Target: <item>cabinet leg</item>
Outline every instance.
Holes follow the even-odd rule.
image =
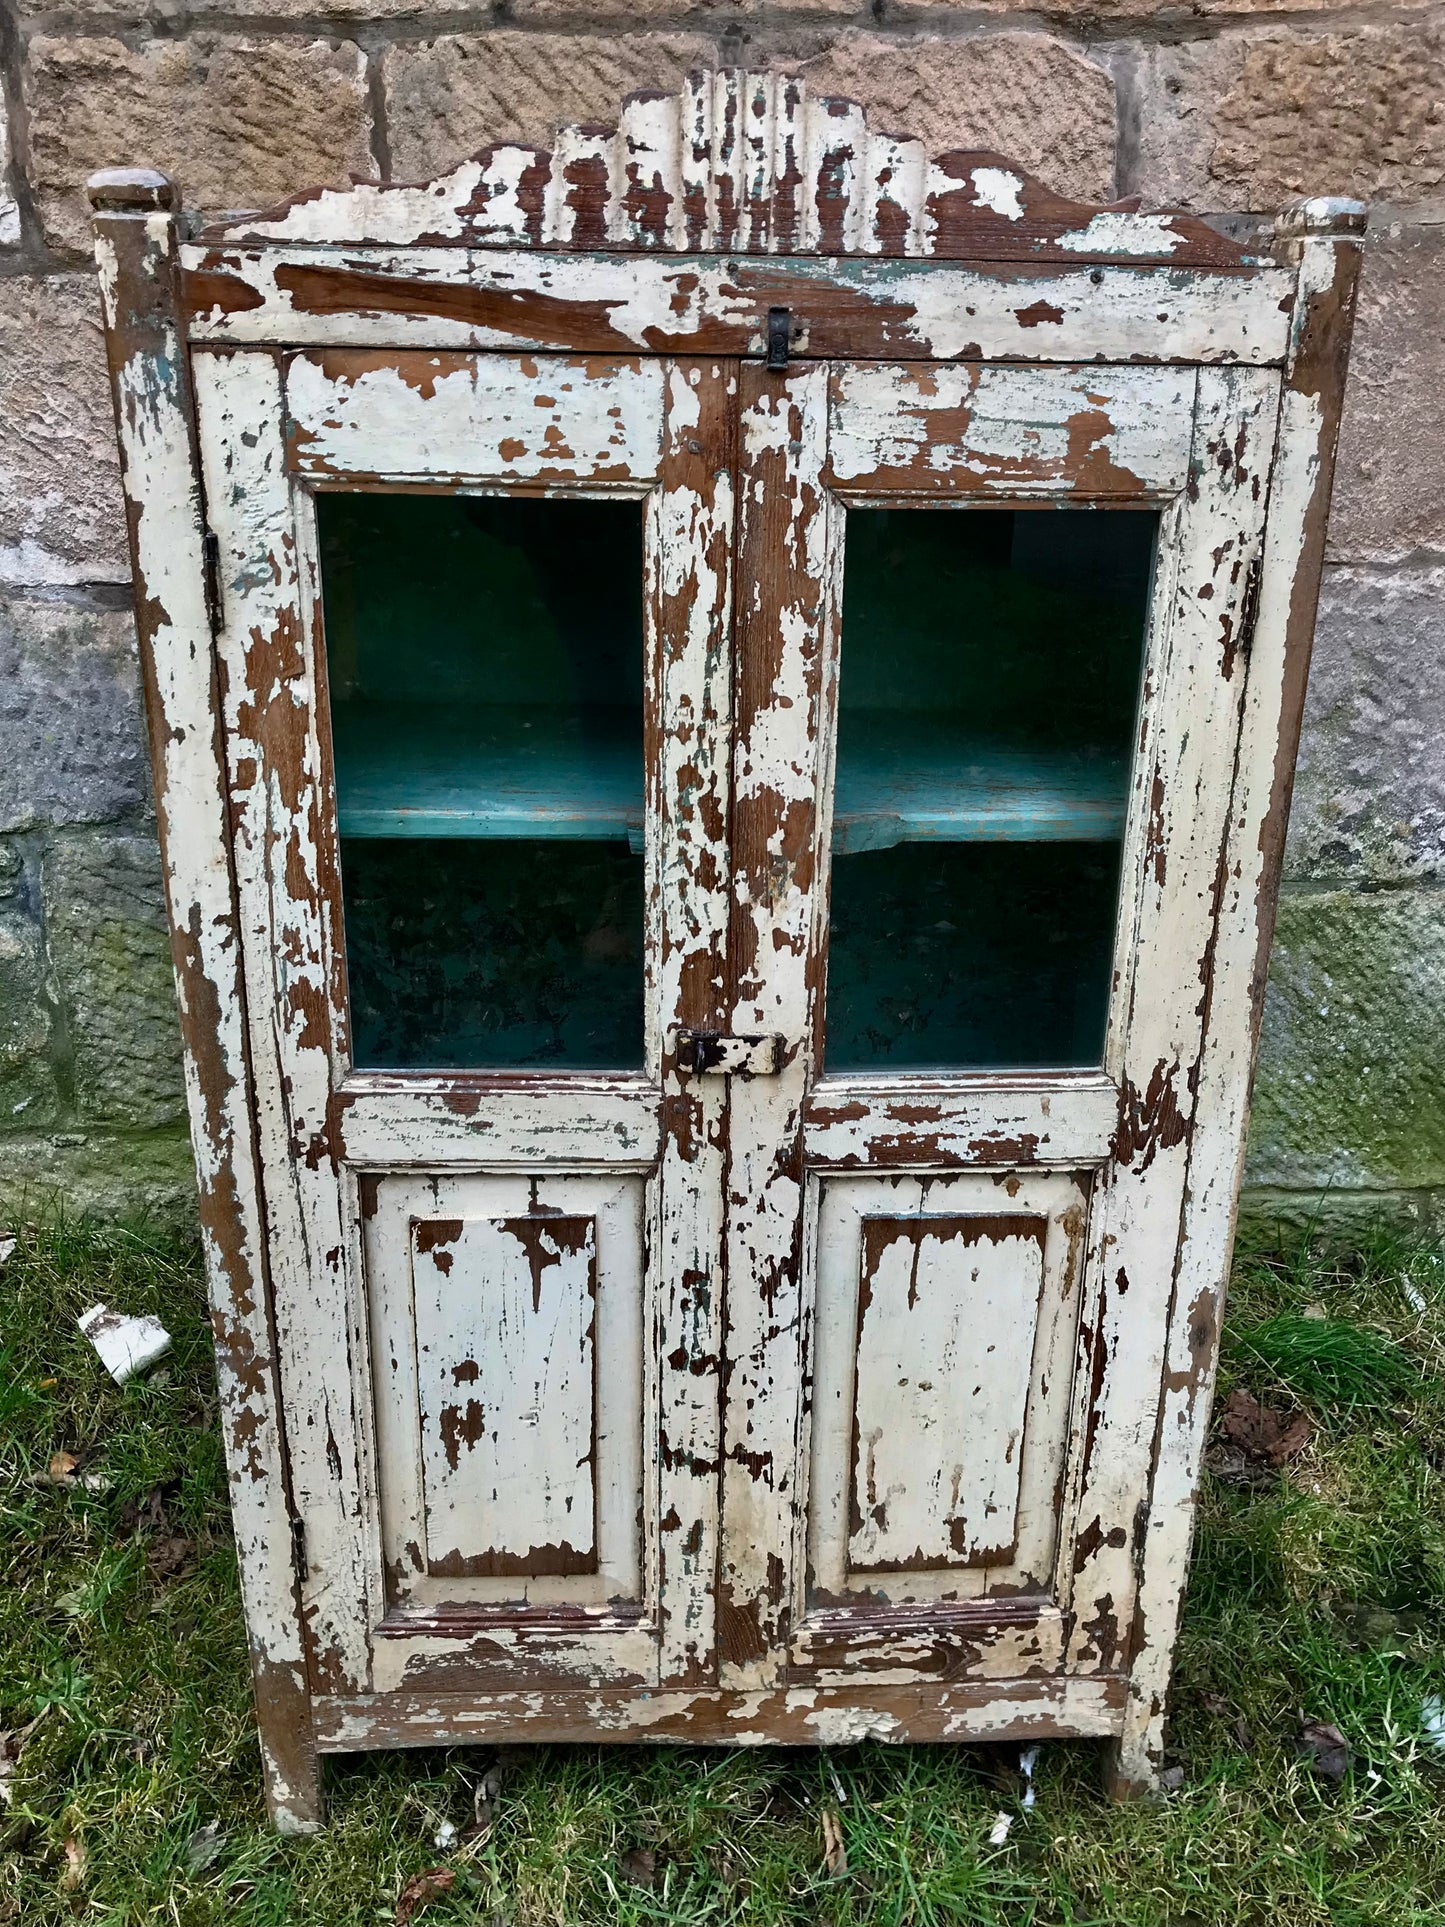
[[[259,1672],[255,1682],[263,1783],[269,1816],[278,1833],[301,1836],[319,1831],[325,1821],[320,1758],[314,1743],[308,1698],[292,1690],[268,1691]]]
[[[1113,1801],[1156,1801],[1163,1797],[1159,1778],[1160,1760],[1149,1744],[1150,1734],[1145,1727],[1127,1726],[1122,1734],[1106,1742],[1103,1751],[1103,1779],[1105,1794]]]

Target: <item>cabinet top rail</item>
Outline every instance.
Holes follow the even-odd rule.
[[[965,150],[932,157],[918,138],[874,130],[856,103],[812,94],[801,76],[727,69],[690,74],[679,93],[639,92],[624,99],[616,128],[581,124],[560,129],[553,147],[494,144],[431,182],[319,186],[266,211],[233,215],[204,230],[199,239],[216,247],[280,244],[472,248],[537,248],[790,256],[860,256],[1067,265],[1165,266],[1244,272],[1269,261],[1183,211],[1141,212],[1137,197],[1102,206],[1063,198],[997,153]],[[119,167],[93,177],[90,196],[97,211],[119,213],[178,206],[178,192],[163,174]],[[1285,231],[1356,231],[1364,216],[1357,203],[1307,202],[1286,216]]]

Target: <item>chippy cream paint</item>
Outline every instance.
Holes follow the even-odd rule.
[[[369,1746],[566,1738],[799,1743],[1106,1736],[1118,1791],[1153,1785],[1204,1430],[1348,338],[1360,211],[1326,202],[1284,220],[1276,258],[1243,251],[1192,218],[1067,203],[996,155],[932,155],[790,77],[721,73],[623,103],[617,133],[566,128],[551,153],[502,146],[425,185],[330,188],[180,245],[170,184],[140,169],[97,178],[97,246],[124,468],[233,1503],[268,1792],[279,1826],[319,1821],[318,1754]],[[349,1059],[313,489],[391,484],[640,497],[646,613],[645,1065],[614,1077],[358,1074]],[[850,503],[928,501],[1135,503],[1161,515],[1104,1065],[1078,1074],[833,1078],[820,1074],[843,556]],[[773,306],[786,310],[787,366],[763,367]]]

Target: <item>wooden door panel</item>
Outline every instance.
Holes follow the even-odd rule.
[[[388,1614],[544,1609],[561,1605],[597,1612],[644,1611],[640,1525],[658,1425],[654,1384],[642,1361],[644,1185],[639,1178],[602,1175],[540,1178],[492,1175],[372,1180],[366,1243],[367,1286],[375,1357],[381,1512],[389,1596]]]
[[[593,1216],[527,1216],[475,1219],[412,1219],[411,1234],[426,1571],[434,1577],[526,1580],[596,1572],[596,1221]]]
[[[663,430],[663,366],[655,361],[567,357],[512,357],[397,351],[379,354],[336,350],[291,356],[286,365],[287,463],[291,472],[319,483],[342,477],[350,487],[367,481],[416,479],[436,488],[477,475],[535,485],[562,482],[637,486],[657,475]]]
[[[946,497],[1027,497],[1033,492],[1104,500],[1169,495],[1183,487],[1188,475],[1189,440],[1179,429],[1192,413],[1196,378],[1193,369],[1028,368],[915,362],[842,364],[833,372],[827,482],[841,491]]]
[[[847,1558],[850,1576],[999,1564],[1011,1559],[1016,1545],[1023,1434],[1042,1281],[1046,1221],[1039,1218],[963,1215],[914,1219],[881,1216],[864,1220],[857,1298]]]
[[[1042,1600],[1054,1589],[1060,1538],[1057,1469],[1066,1449],[1081,1305],[1088,1180],[1060,1174],[1011,1174],[1006,1188],[991,1177],[829,1177],[817,1184],[811,1331],[812,1408],[807,1482],[808,1564],[800,1604],[804,1621],[848,1607],[866,1613],[876,1633],[884,1620],[928,1608],[1023,1594]]]

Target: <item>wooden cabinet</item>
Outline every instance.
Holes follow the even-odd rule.
[[[930,156],[787,78],[724,73],[624,103],[619,133],[566,129],[552,154],[500,147],[427,186],[328,189],[192,237],[162,176],[122,171],[93,181],[237,1531],[271,1800],[280,1825],[315,1824],[322,1753],[466,1737],[834,1742],[1082,1734],[1109,1739],[1120,1789],[1152,1784],[1213,1365],[1347,346],[1361,210],[1308,202],[1253,251],[1188,217],[1064,203],[996,155]]]

